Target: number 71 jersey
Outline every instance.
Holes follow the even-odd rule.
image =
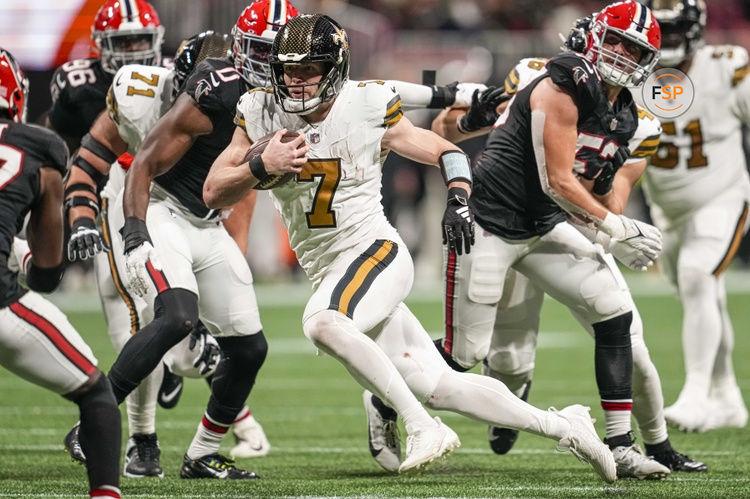
[[[744,80],[748,70],[748,55],[744,48],[733,46],[704,46],[696,51],[688,75],[694,86],[694,100],[686,112],[678,118],[662,118],[662,135],[657,153],[651,157],[650,164],[646,171],[644,187],[650,204],[656,205],[667,218],[674,220],[705,205],[731,188],[750,188],[742,144],[741,121],[747,122],[747,108],[750,103],[750,83]],[[641,90],[637,89],[633,93],[638,99],[642,99]]]
[[[388,151],[381,151],[381,140],[388,127],[397,123],[402,118],[401,99],[395,89],[381,81],[347,81],[325,119],[313,127],[297,115],[285,113],[275,101],[273,91],[269,89],[252,89],[241,98],[237,106],[236,124],[244,127],[251,141],[255,142],[267,134],[283,128],[303,134],[310,149],[307,162],[297,180],[269,191],[289,234],[290,245],[314,285],[337,255],[367,240],[379,238],[398,240],[398,235],[385,217],[381,203],[382,165]]]

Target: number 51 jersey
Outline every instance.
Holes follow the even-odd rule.
[[[270,191],[274,203],[289,233],[290,244],[300,263],[315,286],[328,266],[338,254],[359,244],[363,241],[377,238],[398,240],[398,235],[384,215],[381,203],[382,165],[388,152],[381,150],[381,140],[388,127],[397,123],[402,117],[401,98],[394,88],[381,81],[348,81],[343,87],[325,119],[312,126],[297,115],[285,113],[275,101],[273,91],[269,89],[254,89],[243,95],[238,104],[235,123],[244,128],[251,141],[255,142],[267,134],[283,128],[303,134],[309,147],[308,160],[297,179]]]
[[[654,205],[670,220],[676,220],[705,205],[727,190],[738,188],[750,189],[746,165],[742,145],[741,121],[747,123],[750,104],[750,83],[746,77],[748,70],[748,56],[745,49],[735,46],[704,46],[696,51],[688,75],[694,86],[694,100],[686,112],[678,118],[662,118],[663,133],[657,153],[652,157],[646,172],[644,185],[649,204]],[[639,88],[632,93],[638,99],[643,99]]]

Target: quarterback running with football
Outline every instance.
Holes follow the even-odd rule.
[[[0,321],[0,365],[30,382],[60,394],[79,406],[81,447],[92,457],[87,466],[91,497],[120,497],[118,472],[121,440],[120,416],[109,382],[97,367],[97,361],[91,350],[61,311],[36,292],[50,293],[58,286],[64,270],[62,210],[63,183],[68,157],[67,147],[60,137],[45,128],[25,124],[28,82],[14,58],[0,48],[0,194]],[[26,230],[30,252],[24,251],[22,242],[14,244],[14,235],[21,231],[27,214],[29,218]],[[29,290],[23,288],[17,280],[22,275]]]
[[[733,45],[703,45],[703,31],[706,21],[706,6],[704,0],[661,0],[648,2],[663,28],[664,40],[660,65],[679,69],[689,77],[694,87],[694,100],[681,116],[662,120],[661,142],[646,171],[644,188],[654,222],[664,233],[664,251],[660,268],[675,286],[683,307],[682,342],[686,377],[677,401],[665,409],[666,421],[682,430],[703,431],[725,427],[743,428],[747,423],[748,413],[734,373],[732,358],[734,334],[727,306],[724,272],[732,260],[749,225],[750,185],[742,142],[742,126],[750,124],[750,84],[747,49]]]
[[[254,89],[243,96],[237,107],[236,129],[231,144],[216,160],[206,180],[203,195],[208,207],[219,208],[233,203],[260,182],[272,181],[272,175],[295,173],[297,178],[270,191],[289,233],[290,243],[315,290],[303,314],[303,332],[318,348],[340,361],[360,384],[383,398],[403,416],[408,435],[405,460],[395,465],[391,471],[405,471],[423,466],[461,445],[455,433],[436,418],[431,418],[420,402],[438,409],[449,409],[486,422],[503,421],[512,426],[557,440],[559,449],[566,449],[590,463],[608,483],[616,479],[613,456],[596,436],[587,408],[577,405],[558,411],[541,411],[516,398],[501,382],[487,377],[452,371],[439,356],[426,332],[403,302],[411,287],[414,272],[411,259],[397,232],[386,220],[380,200],[382,162],[390,149],[420,162],[441,166],[450,193],[443,220],[444,237],[453,248],[469,251],[474,236],[471,213],[465,202],[471,191],[471,173],[467,157],[453,145],[429,131],[416,128],[403,115],[401,99],[395,88],[383,81],[349,81],[349,37],[337,22],[325,15],[305,15],[291,19],[276,36],[271,54],[272,89]],[[276,132],[264,150],[245,160],[250,145],[272,132]],[[280,140],[286,129],[300,133],[289,143]]]

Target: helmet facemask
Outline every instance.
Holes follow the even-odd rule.
[[[619,86],[638,86],[652,72],[659,58],[659,52],[648,43],[635,37],[623,30],[608,25],[600,21],[595,21],[591,32],[594,42],[586,55],[594,61],[603,80],[610,85]],[[611,45],[617,45],[621,40],[626,52],[640,50],[640,58],[636,61],[626,55],[604,47],[604,43]]]
[[[161,47],[164,35],[164,27],[159,25],[154,27],[135,27],[131,29],[124,28],[99,31],[94,32],[93,39],[100,53],[102,68],[106,71],[113,74],[122,66],[130,64],[157,65],[161,62]]]
[[[346,79],[342,78],[339,66],[333,63],[330,56],[306,57],[299,62],[294,61],[292,56],[279,55],[273,58],[271,65],[272,84],[278,101],[285,112],[303,115],[307,115],[313,111],[321,104],[335,98],[338,94]],[[323,68],[321,78],[318,82],[313,83],[289,85],[284,82],[284,68],[295,64],[302,65],[313,62],[323,62]],[[305,98],[305,89],[314,86],[318,87],[311,98]],[[302,98],[293,98],[292,89],[302,91]]]
[[[268,31],[259,36],[252,33],[246,33],[240,30],[236,27],[231,31],[234,39],[233,45],[234,61],[235,67],[238,71],[248,83],[256,87],[266,87],[270,85],[270,70],[269,57],[271,52],[275,31]],[[268,32],[268,37],[264,36]]]

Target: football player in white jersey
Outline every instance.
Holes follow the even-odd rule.
[[[446,338],[436,341],[436,345],[449,363],[461,369],[469,369],[483,360],[483,373],[500,379],[525,401],[529,391],[533,370],[543,291],[520,273],[512,270],[507,276],[497,303],[497,314],[494,324],[482,329],[461,328],[459,324],[446,329]],[[633,411],[646,445],[646,453],[672,471],[705,471],[707,466],[671,449],[663,412],[663,399],[660,379],[643,340],[643,323],[620,270],[612,254],[607,252],[604,260],[628,296],[633,312],[633,319],[630,330],[633,356]],[[630,155],[612,179],[612,204],[618,214],[624,210],[632,187],[646,168],[646,159],[655,152],[661,131],[659,120],[640,107],[638,126],[628,145]],[[456,142],[487,132],[489,128],[476,128],[494,123],[496,113],[503,113],[506,103],[496,108],[482,104],[482,97],[478,96],[472,107],[467,110],[445,110],[433,121],[433,130]],[[626,452],[615,452],[619,477],[634,476],[641,478],[663,474],[663,468],[633,452],[632,444],[625,446]],[[508,98],[543,73],[547,58],[522,59],[506,77],[503,90]],[[506,454],[516,441],[518,431],[489,427],[490,446],[498,454]],[[456,280],[462,279],[469,292],[456,295],[449,309],[471,307],[471,289],[481,285],[477,280],[481,274],[470,271],[468,276],[456,276]],[[582,40],[581,28],[575,28],[568,39],[566,48],[576,50],[576,40]],[[584,328],[591,334],[590,325],[575,315]],[[595,241],[595,234],[583,231]],[[605,419],[611,414],[605,411]]]
[[[661,269],[676,287],[683,309],[682,339],[686,377],[677,401],[665,409],[666,421],[685,431],[703,431],[724,427],[745,427],[748,413],[735,377],[732,361],[734,334],[727,308],[724,272],[730,263],[748,226],[748,204],[750,200],[750,184],[742,146],[742,125],[750,123],[750,82],[748,77],[748,53],[743,47],[729,45],[721,46],[703,45],[702,37],[706,19],[706,7],[703,0],[657,0],[648,2],[665,33],[660,66],[678,68],[688,75],[694,86],[694,100],[686,112],[678,117],[663,120],[661,142],[646,171],[644,187],[653,220],[665,235]]]
[[[218,156],[204,184],[203,198],[209,207],[218,208],[232,203],[260,182],[276,181],[271,175],[294,173],[297,178],[270,191],[289,233],[290,243],[315,290],[303,314],[303,332],[320,349],[340,361],[360,384],[382,397],[403,416],[408,436],[405,461],[392,463],[391,471],[404,471],[424,465],[459,446],[457,434],[424,410],[420,401],[439,409],[449,409],[485,421],[507,421],[511,426],[558,440],[560,446],[591,463],[605,481],[616,480],[615,465],[611,453],[596,437],[587,408],[578,405],[551,412],[540,411],[516,398],[500,381],[478,375],[454,372],[441,360],[423,327],[403,303],[413,281],[413,267],[409,254],[395,229],[386,221],[380,201],[381,166],[390,148],[416,161],[441,166],[450,194],[443,220],[444,239],[456,251],[469,251],[473,236],[472,218],[465,199],[470,193],[471,173],[467,157],[451,144],[428,131],[415,128],[402,114],[400,95],[382,81],[348,81],[349,51],[347,34],[337,22],[325,15],[307,15],[292,19],[277,33],[271,55],[272,89],[255,89],[243,95],[237,107],[237,127],[230,145]],[[266,149],[245,160],[249,146],[271,132],[275,132]],[[279,139],[287,129],[300,132],[291,142],[284,143]]]
[[[121,240],[113,236],[112,214],[123,209],[114,203],[124,184],[125,173],[144,136],[171,105],[181,85],[195,65],[207,57],[224,55],[229,47],[230,37],[208,31],[186,40],[177,52],[174,70],[156,66],[128,65],[118,69],[107,97],[107,112],[101,115],[83,141],[78,162],[86,161],[87,170],[74,165],[67,186],[67,199],[71,223],[74,227],[68,250],[70,259],[85,259],[93,255],[98,288],[113,345],[119,351],[131,335],[152,319],[152,310],[143,299],[129,292],[123,282],[115,255],[122,250]],[[126,400],[130,435],[125,455],[124,474],[129,477],[164,476],[159,461],[159,451],[155,428],[155,414],[156,398],[164,371],[160,367],[153,371]],[[164,362],[170,371],[189,377],[209,376],[215,368],[220,356],[218,344],[203,326],[199,325],[193,335],[183,340],[165,355]],[[232,428],[238,443],[231,453],[239,458],[266,455],[270,447],[261,427],[245,406]],[[243,251],[247,242],[248,210],[252,209],[252,199],[248,198],[234,208],[234,216],[224,222]],[[109,175],[100,193],[102,227],[101,236],[90,217],[98,212],[93,181],[99,182],[106,178],[107,170]],[[75,446],[66,443],[73,457],[81,460],[85,459]],[[110,168],[109,160],[127,150]],[[96,252],[102,244],[111,250],[106,252]]]

